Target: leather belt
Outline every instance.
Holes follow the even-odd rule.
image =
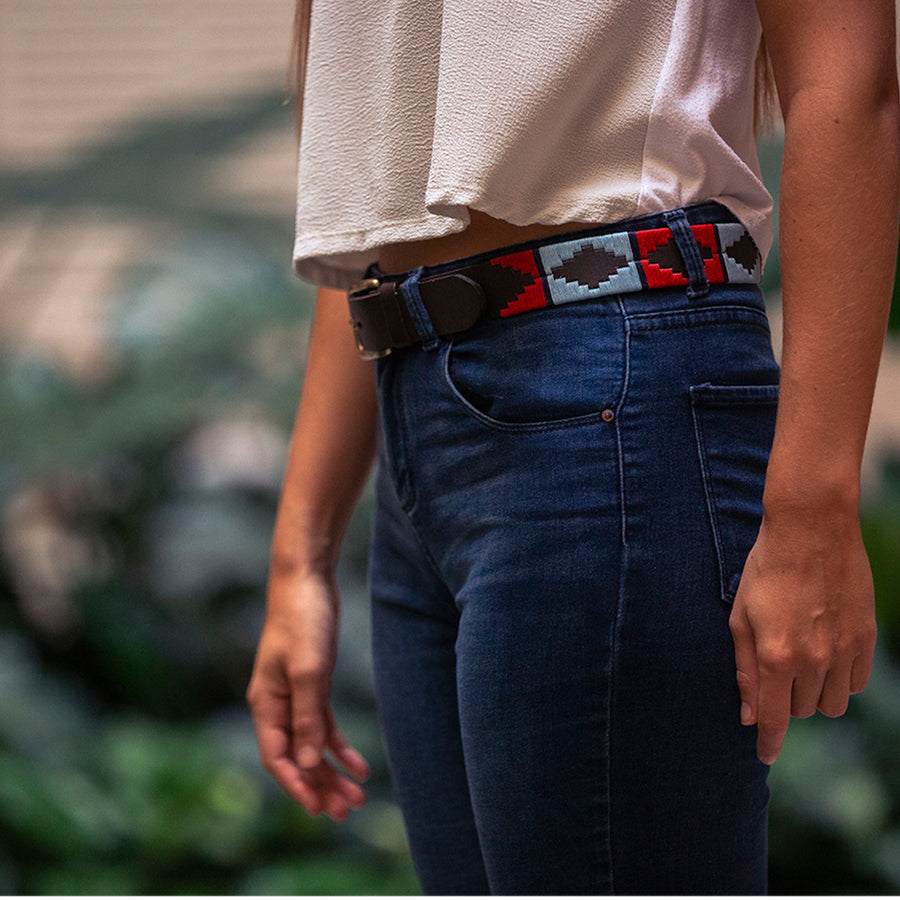
[[[350,291],[349,298],[351,321],[359,353],[365,359],[376,359],[387,355],[393,350],[413,345],[421,340],[401,292],[399,281],[371,278],[359,283]],[[438,335],[444,336],[465,331],[487,315],[487,298],[480,284],[460,273],[450,273],[421,280],[419,284],[420,296]]]
[[[420,296],[437,334],[442,337],[467,330],[482,318],[504,318],[533,310],[629,292],[660,288],[691,287],[690,296],[701,296],[710,284],[733,283],[758,284],[761,274],[761,257],[748,231],[722,205],[710,203],[687,208],[709,213],[710,221],[676,227],[635,228],[611,230],[609,226],[558,236],[423,269],[419,283]],[[407,275],[366,278],[349,291],[350,318],[359,351],[366,360],[378,358],[421,341],[399,286]],[[696,245],[682,253],[684,235],[692,236]],[[697,259],[694,269],[684,260],[689,256]],[[702,282],[699,293],[694,282],[699,277]]]

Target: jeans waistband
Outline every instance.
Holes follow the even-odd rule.
[[[690,298],[703,297],[714,283],[758,284],[761,276],[761,257],[748,231],[727,208],[713,201],[660,213],[532,241],[396,275],[387,275],[371,266],[366,279],[350,292],[351,319],[360,353],[366,358],[378,358],[395,349],[422,342],[426,349],[435,345],[440,337],[463,331],[484,318],[506,318],[533,310],[620,294],[662,288],[685,288]]]

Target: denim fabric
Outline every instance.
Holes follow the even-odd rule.
[[[376,364],[380,409],[380,453],[370,567],[377,697],[393,777],[423,889],[436,894],[763,893],[766,886],[767,769],[755,756],[756,729],[742,726],[728,616],[741,568],[758,530],[764,474],[774,427],[778,374],[761,296],[753,285],[722,285],[692,299],[685,288],[628,294],[481,323],[462,335],[394,353]]]

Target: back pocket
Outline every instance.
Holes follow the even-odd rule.
[[[762,500],[767,464],[774,434],[779,385],[721,385],[702,384],[690,388],[693,423],[709,518],[717,559],[721,596],[726,604],[733,601],[747,556],[756,539],[762,517]]]

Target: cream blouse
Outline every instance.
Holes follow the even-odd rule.
[[[764,258],[771,245],[772,200],[761,181],[753,131],[754,65],[761,29],[752,0],[318,0],[312,6],[298,177],[295,268],[299,276],[327,286],[347,288],[376,257],[381,244],[443,236],[466,228],[472,208],[516,224],[606,223],[706,200],[717,200],[732,210],[750,231]]]

